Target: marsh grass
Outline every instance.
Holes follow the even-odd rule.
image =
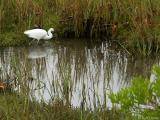
[[[26,29],[34,28],[33,27],[35,24],[45,28],[54,27],[59,36],[68,37],[88,37],[92,38],[99,37],[103,39],[118,39],[119,43],[124,44],[125,48],[132,53],[135,51],[143,55],[151,54],[152,51],[157,52],[159,51],[159,39],[160,32],[159,28],[160,20],[160,4],[159,0],[153,0],[155,1],[147,0],[126,0],[122,1],[116,0],[80,0],[49,0],[45,1],[41,0],[36,1],[28,0],[2,0],[0,4],[1,8],[0,17],[0,27],[2,32],[12,32],[20,34]]]
[[[25,120],[32,119],[46,120],[50,119],[69,120],[89,120],[94,119],[96,120],[103,119],[101,120],[117,119],[121,116],[119,115],[121,114],[115,113],[113,117],[112,112],[108,111],[103,111],[99,110],[92,112],[94,111],[88,111],[86,110],[82,111],[81,109],[77,108],[72,108],[71,106],[67,106],[65,105],[60,101],[55,102],[52,104],[48,104],[41,102],[42,103],[38,103],[35,101],[30,101],[24,94],[24,96],[16,94],[8,94],[2,95],[1,93],[1,97],[0,104],[1,102],[0,113],[0,118],[3,119],[21,119]]]

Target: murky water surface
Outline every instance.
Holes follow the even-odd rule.
[[[112,49],[107,43],[95,44],[85,43],[84,40],[80,41],[74,40],[62,40],[62,41],[47,43],[43,43],[40,46],[36,45],[28,47],[4,48],[0,50],[0,65],[1,71],[0,76],[2,80],[12,79],[17,78],[19,79],[18,84],[15,88],[19,92],[24,85],[28,85],[29,91],[29,95],[39,101],[44,100],[47,102],[53,101],[59,99],[76,107],[84,106],[93,109],[97,106],[102,105],[109,107],[111,107],[110,101],[108,98],[108,94],[111,92],[116,92],[125,87],[129,85],[132,77],[136,75],[142,75],[148,77],[151,75],[150,71],[153,64],[158,64],[159,60],[158,58],[153,58],[137,59],[128,57],[124,52]]]

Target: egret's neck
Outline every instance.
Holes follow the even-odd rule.
[[[51,32],[51,31],[50,29],[47,33],[49,34],[45,36],[45,39],[51,39],[53,36]]]

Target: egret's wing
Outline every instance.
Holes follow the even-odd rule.
[[[35,29],[31,30],[27,30],[23,33],[29,36],[27,37],[35,38],[36,39],[40,39],[46,36],[47,34],[47,32],[45,30],[41,29]]]

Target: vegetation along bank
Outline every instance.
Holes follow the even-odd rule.
[[[51,27],[54,27],[59,37],[64,37],[66,38],[73,37],[80,38],[78,37],[91,38],[102,38],[97,41],[105,40],[109,40],[114,42],[123,48],[124,48],[130,53],[140,52],[141,54],[148,55],[153,52],[158,52],[160,47],[160,0],[122,0],[124,1],[116,0],[55,0],[0,0],[0,31],[1,29],[0,44],[2,46],[6,46],[21,45],[29,42],[27,40],[23,35],[24,30],[33,28],[35,24],[44,28],[47,29]],[[22,40],[22,36],[24,37]]]

